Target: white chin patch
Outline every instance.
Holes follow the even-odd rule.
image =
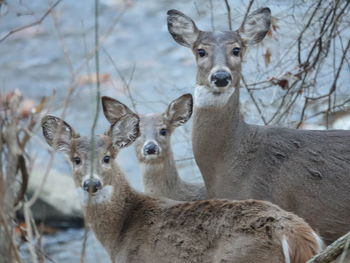
[[[230,86],[223,88],[218,88],[216,89],[205,86],[198,85],[195,87],[194,96],[194,106],[199,108],[212,107],[221,107],[225,105],[229,100],[235,90],[236,89],[231,86]]]
[[[109,185],[106,185],[100,190],[94,194],[90,195],[87,191],[85,191],[80,187],[76,188],[77,195],[82,205],[86,207],[90,201],[90,204],[101,204],[110,201],[113,193],[113,186]]]
[[[147,160],[155,160],[159,158],[159,155],[157,154],[154,154],[150,155],[144,155],[144,159]]]

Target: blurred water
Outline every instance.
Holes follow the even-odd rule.
[[[83,252],[83,243],[85,232],[83,229],[70,229],[68,230],[60,231],[54,234],[44,236],[41,242],[41,245],[47,256],[47,262],[51,262],[70,263],[80,262]],[[84,257],[86,263],[110,263],[108,255],[99,242],[91,232],[89,232],[87,238]],[[21,247],[23,262],[31,262],[31,256],[28,250],[27,243],[24,243]]]
[[[176,44],[167,31],[166,20],[166,11],[172,8],[181,10],[193,18],[199,27],[207,30],[211,28],[209,1],[166,0],[160,1],[143,1],[101,0],[99,21],[102,46],[100,50],[100,71],[108,80],[101,84],[102,94],[114,97],[131,106],[130,100],[121,80],[109,58],[111,57],[126,80],[130,80],[131,92],[135,100],[138,113],[145,113],[165,110],[167,103],[186,92],[192,93],[195,80],[195,62],[190,50]],[[94,1],[62,1],[54,11],[39,25],[12,35],[4,42],[0,44],[0,91],[19,89],[23,94],[37,101],[43,96],[55,95],[48,113],[60,116],[63,110],[62,105],[66,98],[73,79],[80,79],[81,83],[70,97],[65,118],[82,135],[89,135],[95,108],[95,84],[84,84],[84,78],[95,71],[93,58],[87,63],[86,56],[94,49]],[[262,53],[268,47],[275,52],[273,59],[282,57],[280,71],[294,63],[285,59],[285,54],[292,55],[288,53],[299,29],[307,5],[301,0],[299,6],[293,1],[275,1],[255,1],[255,8],[267,5],[271,8],[274,15],[280,18],[278,36],[267,40],[262,44],[248,51],[243,73],[249,83],[266,79],[271,76],[270,67],[264,65]],[[53,1],[37,0],[35,1],[8,1],[7,7],[2,7],[0,19],[0,37],[13,28],[31,23],[45,12]],[[67,230],[44,238],[44,247],[48,255],[57,262],[79,262],[83,230]],[[121,152],[119,161],[132,185],[139,190],[143,189],[137,161],[132,146]],[[190,140],[191,123],[177,130],[172,140],[176,159],[186,159],[192,156]],[[31,147],[31,153],[37,157],[37,167],[47,162],[47,150],[38,129]],[[96,240],[91,236],[87,252],[87,262],[108,262],[105,253]],[[225,2],[216,0],[213,3],[214,25],[216,29],[227,29]],[[178,162],[180,173],[187,181],[201,181],[198,169],[192,160]],[[261,123],[261,119],[246,93],[242,89],[242,99],[243,111],[248,122]],[[233,26],[237,28],[247,7],[248,1],[232,1],[232,10]],[[69,167],[57,153],[54,168],[64,173],[70,173]],[[258,99],[265,102],[266,108],[280,92],[276,89],[271,94],[262,92]],[[100,112],[97,133],[101,133],[107,128],[108,124]],[[288,16],[292,5],[295,16]],[[349,81],[349,75],[339,81]],[[113,27],[107,38],[103,37]],[[273,72],[276,76],[282,72]],[[123,12],[126,2],[127,6]]]

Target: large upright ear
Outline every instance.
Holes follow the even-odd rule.
[[[103,95],[102,100],[103,111],[106,118],[111,124],[113,124],[117,121],[123,116],[127,114],[134,114],[126,105],[112,98]]]
[[[194,44],[198,37],[200,32],[196,26],[192,19],[182,13],[182,12],[175,10],[172,9],[167,12],[167,18],[168,30],[176,42],[184,46],[188,47],[192,47],[193,43]]]
[[[266,8],[261,8],[257,10],[256,10],[247,17],[245,22],[239,30],[239,34],[243,41],[246,45],[253,45],[258,43],[262,41],[270,28],[271,20],[271,12],[269,8],[265,7]]]
[[[167,118],[169,122],[173,127],[177,127],[180,126],[185,123],[189,120],[192,114],[193,104],[193,99],[191,94],[185,94],[170,103],[167,110],[165,114],[166,120]]]
[[[41,124],[44,136],[47,143],[56,150],[68,152],[70,149],[72,139],[75,135],[74,131],[69,124],[57,117],[52,116],[48,115],[42,119]]]
[[[138,138],[140,134],[139,127],[139,122],[140,120],[137,114],[131,113],[133,114],[127,114],[123,116],[118,120],[111,126],[111,133],[113,145],[114,145],[119,148],[123,148],[128,146]]]

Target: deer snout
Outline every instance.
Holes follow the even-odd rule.
[[[85,180],[83,184],[83,189],[89,193],[95,193],[102,188],[102,185],[100,180],[94,178],[90,178],[86,180]]]
[[[211,75],[211,81],[215,86],[220,87],[226,87],[232,79],[231,76],[231,74],[225,70],[219,70],[215,72]]]
[[[159,147],[153,142],[149,142],[145,145],[144,145],[143,149],[144,155],[155,155],[159,154]]]

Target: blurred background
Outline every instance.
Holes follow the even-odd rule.
[[[350,73],[350,1],[256,0],[245,1],[217,0],[98,0],[98,16],[95,15],[95,1],[41,0],[30,1],[20,0],[0,0],[0,103],[1,147],[0,168],[0,262],[109,262],[107,255],[91,232],[85,230],[79,203],[76,197],[68,161],[59,153],[55,154],[46,145],[39,126],[42,115],[50,114],[64,118],[80,135],[89,135],[96,112],[96,89],[97,83],[95,58],[97,51],[99,56],[99,74],[101,94],[116,98],[141,114],[164,111],[170,101],[185,93],[193,93],[196,74],[196,63],[191,51],[177,44],[167,31],[166,12],[170,9],[177,9],[190,16],[201,30],[219,30],[238,29],[245,15],[259,7],[270,6],[273,17],[270,31],[262,43],[249,49],[244,57],[243,74],[244,80],[241,84],[241,108],[247,122],[307,129],[349,129]],[[202,180],[194,161],[191,146],[191,122],[178,129],[171,140],[180,175],[187,181],[196,182]],[[143,191],[142,181],[133,146],[121,151],[118,159],[131,185],[139,191]],[[96,133],[101,134],[109,127],[100,108]],[[99,46],[95,43],[96,17],[98,21]]]

